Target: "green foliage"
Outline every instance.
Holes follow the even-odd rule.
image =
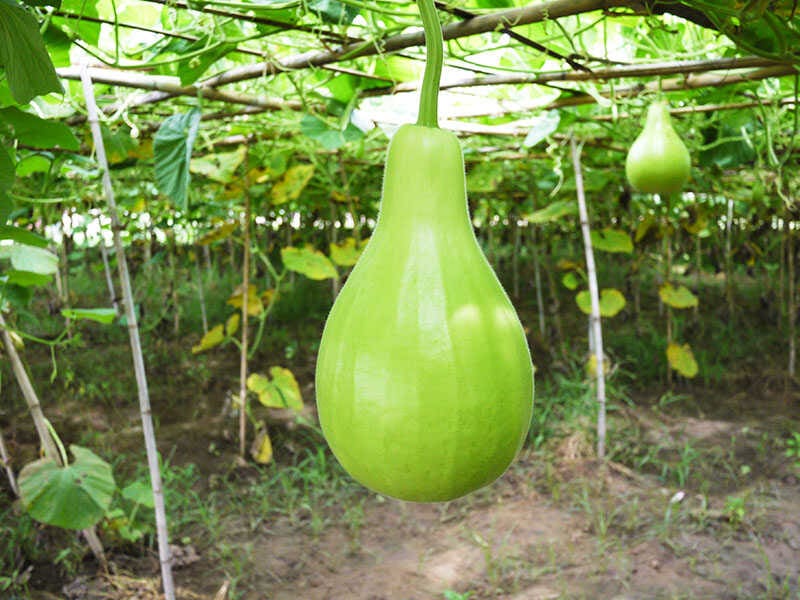
[[[63,91],[39,30],[36,20],[28,10],[14,0],[0,0],[0,66],[4,67],[9,86],[16,102],[23,104],[27,103],[35,97],[50,92],[60,93]]]
[[[70,450],[75,459],[73,463],[61,467],[48,458],[38,460],[25,466],[19,475],[19,484],[22,503],[33,518],[44,523],[68,529],[80,530],[88,528],[98,522],[104,515],[110,504],[115,489],[115,485],[110,465],[89,450],[72,444]]]
[[[190,175],[190,164],[194,142],[198,132],[201,114],[198,109],[192,109],[186,113],[173,115],[164,120],[154,138],[153,148],[154,152],[156,182],[161,192],[170,197],[180,208],[185,208],[187,204],[187,198]]]

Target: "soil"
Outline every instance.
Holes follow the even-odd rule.
[[[740,395],[713,396],[708,390],[688,390],[681,406],[660,407],[646,398],[612,415],[610,432],[632,448],[630,456],[620,453],[604,466],[593,458],[591,446],[579,431],[537,451],[527,448],[500,481],[462,500],[436,505],[404,503],[363,491],[343,505],[327,507],[331,523],[317,530],[286,516],[253,526],[238,516],[226,518],[222,542],[233,559],[223,564],[195,535],[196,545],[175,543],[180,558],[174,572],[180,598],[268,600],[403,600],[504,598],[512,600],[709,598],[800,598],[800,472],[784,454],[778,441],[789,431],[800,429],[800,395],[796,390],[766,391],[756,386],[748,393],[765,395],[760,410],[737,411]],[[141,557],[112,552],[113,574],[99,575],[87,563],[88,573],[64,582],[42,565],[36,566],[30,598],[105,599],[158,598],[158,562],[151,550]],[[197,464],[206,482],[232,461],[234,421],[219,410],[225,390],[213,386],[196,420],[164,419],[159,432],[162,453],[182,462]],[[112,431],[115,450],[137,450],[141,435],[135,413],[83,410],[64,404],[59,419],[67,430]],[[699,453],[683,486],[663,472],[663,464],[678,467],[687,444]],[[657,447],[658,462],[646,463],[634,448]],[[251,467],[241,468],[241,482],[261,475]],[[297,433],[287,428],[281,448]],[[742,500],[742,512],[737,512],[731,498]],[[212,444],[223,451],[214,455],[207,450]],[[238,576],[230,569],[238,562]]]

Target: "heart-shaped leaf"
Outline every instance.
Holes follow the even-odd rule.
[[[70,465],[60,466],[49,458],[38,460],[25,466],[19,476],[20,497],[23,505],[30,515],[37,521],[66,529],[81,530],[92,526],[102,519],[109,507],[116,488],[111,466],[88,449],[71,444],[70,450],[75,460]]]

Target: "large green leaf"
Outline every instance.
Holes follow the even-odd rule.
[[[46,149],[58,147],[67,150],[77,151],[80,147],[80,142],[67,125],[58,121],[43,119],[35,115],[21,110],[15,107],[0,108],[0,121],[10,125],[14,130],[14,134],[20,143],[29,146]]]
[[[198,158],[191,159],[190,164],[190,172],[201,174],[215,181],[222,183],[228,183],[232,180],[237,169],[242,163],[245,157],[247,150],[246,146],[242,146],[231,152],[227,152],[211,154]]]
[[[301,121],[301,132],[305,135],[321,144],[328,150],[335,150],[341,147],[348,142],[359,140],[364,137],[364,132],[349,121],[343,129],[331,127],[326,121],[312,115],[305,115]]]
[[[24,288],[46,285],[50,283],[53,278],[49,275],[44,275],[25,270],[8,269],[4,273],[6,283],[12,286]]]
[[[58,257],[47,249],[25,244],[14,244],[11,250],[10,256],[12,267],[20,271],[25,271],[42,275],[51,275],[58,271]]]
[[[199,126],[201,113],[198,109],[191,109],[189,112],[170,116],[161,125],[154,139],[154,155],[156,182],[160,191],[168,196],[182,208],[186,208],[190,173],[189,169],[192,150]]]
[[[593,249],[613,253],[633,253],[633,244],[629,235],[625,231],[610,229],[604,229],[600,231],[595,230],[590,232]]]
[[[599,303],[600,315],[603,317],[612,317],[618,314],[626,305],[626,300],[623,294],[618,290],[612,288],[610,289],[603,289],[600,294]],[[585,290],[575,295],[576,302],[581,311],[588,315],[591,314],[591,299],[589,291]]]
[[[69,448],[75,459],[73,463],[62,467],[50,459],[41,459],[27,465],[22,470],[19,477],[20,498],[24,507],[33,518],[43,523],[68,529],[81,530],[92,526],[102,519],[109,507],[116,488],[111,466],[88,449],[73,445]]]
[[[579,211],[576,202],[569,200],[555,201],[546,207],[524,215],[522,217],[530,223],[545,223],[555,221],[563,217],[575,214]]]
[[[39,30],[39,26],[34,16],[14,0],[0,0],[0,66],[4,67],[11,92],[15,100],[20,104],[26,104],[36,96],[52,92],[61,93],[63,90]]]
[[[528,147],[533,147],[556,131],[560,122],[560,113],[556,110],[551,110],[537,117],[531,126],[527,135],[523,142],[523,146]]]
[[[4,192],[10,189],[13,185],[15,178],[15,165],[5,148],[0,147],[0,191]]]
[[[320,280],[337,277],[338,273],[336,269],[329,259],[322,253],[310,247],[299,248],[293,247],[285,247],[281,249],[281,257],[285,268],[292,271],[298,272],[311,279]]]
[[[97,46],[99,42],[101,28],[100,23],[90,20],[100,16],[97,9],[97,0],[61,0],[61,10],[70,17],[54,16],[52,20],[61,29],[65,30],[85,43]],[[82,17],[89,17],[90,19],[86,19]]]
[[[8,225],[0,225],[0,240],[12,240],[21,244],[25,244],[42,248],[47,247],[48,243],[46,239],[31,231],[14,226]]]
[[[310,11],[318,15],[323,21],[334,24],[350,24],[359,13],[359,9],[355,7],[337,0],[309,0],[307,4]]]
[[[290,370],[280,367],[270,367],[270,373],[271,379],[261,374],[253,374],[249,376],[246,382],[248,389],[258,395],[260,403],[267,407],[274,408],[288,408],[298,411],[303,409],[303,400],[299,386],[293,374]]]

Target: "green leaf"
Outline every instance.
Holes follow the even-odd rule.
[[[578,210],[577,205],[573,200],[565,200],[561,201],[556,201],[544,208],[522,216],[530,223],[546,223],[558,220],[566,216],[572,215],[576,214]]]
[[[491,161],[483,161],[473,165],[466,173],[466,182],[468,191],[474,193],[487,193],[495,191],[497,187],[502,179],[502,167],[495,162]]]
[[[43,149],[58,148],[76,151],[80,149],[80,142],[67,125],[58,121],[43,119],[35,115],[21,110],[15,107],[0,108],[0,121],[10,125],[14,130],[14,134],[21,144]]]
[[[34,153],[20,159],[16,166],[16,176],[23,177],[36,173],[45,173],[49,172],[52,164],[52,156],[46,156],[50,153]]]
[[[225,339],[225,332],[224,325],[218,324],[210,329],[203,337],[198,345],[192,346],[192,353],[196,354],[215,347],[221,344]]]
[[[302,274],[311,279],[320,280],[339,277],[336,269],[329,259],[322,253],[310,247],[299,248],[293,247],[286,247],[281,249],[281,257],[285,268]]]
[[[349,121],[343,129],[331,127],[326,121],[312,115],[305,115],[302,119],[300,124],[301,132],[308,137],[320,143],[328,150],[335,150],[352,141],[361,140],[364,136],[364,132]]]
[[[261,374],[251,374],[246,381],[247,388],[258,395],[260,404],[272,408],[287,408],[298,411],[302,410],[303,406],[302,395],[298,383],[290,370],[278,366],[269,368],[271,379]]]
[[[238,147],[236,151],[212,154],[199,158],[193,158],[190,162],[190,171],[193,173],[201,174],[212,180],[222,183],[229,183],[234,177],[236,171],[243,161],[247,150],[246,146],[243,145]]]
[[[290,168],[284,172],[281,178],[273,187],[271,191],[272,204],[279,205],[293,200],[297,200],[313,176],[315,169],[314,165],[308,164],[301,164]]]
[[[535,146],[556,131],[560,122],[560,113],[556,110],[551,110],[537,117],[531,126],[528,134],[523,142],[523,146],[529,148]]]
[[[122,497],[132,502],[152,509],[155,506],[153,494],[151,486],[147,483],[137,480],[128,485],[121,490]]]
[[[62,93],[63,89],[41,35],[37,21],[31,14],[14,0],[0,0],[0,66],[4,67],[11,92],[15,100],[20,104],[26,104],[35,97],[51,92]]]
[[[687,344],[681,345],[673,342],[668,345],[666,352],[670,367],[681,375],[687,378],[693,378],[698,374],[699,368],[690,346]]]
[[[21,244],[25,244],[42,248],[46,248],[48,243],[46,239],[31,231],[14,226],[8,225],[0,225],[0,240],[12,240]]]
[[[580,284],[580,280],[578,276],[574,271],[570,271],[562,277],[562,283],[567,289],[571,290],[575,290],[578,286]]]
[[[59,26],[62,30],[65,30],[84,42],[96,47],[99,43],[100,35],[100,24],[81,17],[92,17],[96,18],[100,16],[96,6],[98,0],[62,0],[61,5],[61,9],[64,13],[78,16],[62,17],[53,16],[53,22]]]
[[[5,148],[0,147],[0,191],[7,191],[12,187],[15,180],[15,165]]]
[[[359,13],[358,9],[348,4],[335,0],[310,0],[308,3],[309,10],[315,13],[326,23],[345,25],[350,24]]]
[[[684,286],[680,286],[676,287],[669,283],[665,283],[659,289],[659,296],[664,303],[676,309],[684,309],[693,308],[698,306],[698,299],[689,289]]]
[[[102,519],[109,507],[116,488],[112,472],[111,466],[89,450],[72,444],[70,450],[75,459],[72,464],[61,467],[49,458],[39,460],[24,466],[18,480],[22,504],[31,516],[37,521],[66,529],[79,530],[89,528]]]
[[[618,290],[612,288],[610,289],[603,289],[600,294],[600,315],[603,317],[612,317],[618,314],[626,305],[626,300],[623,294]],[[588,291],[584,290],[576,295],[576,302],[581,311],[588,315],[591,314],[591,299]]]
[[[17,286],[25,288],[47,285],[51,282],[52,278],[50,275],[44,275],[28,271],[11,269],[5,272],[6,279],[6,283],[13,286]]]
[[[109,324],[113,322],[117,315],[116,311],[111,308],[83,309],[68,308],[70,309],[62,309],[61,313],[65,318],[73,320],[90,320],[104,324]]]
[[[199,126],[201,114],[198,109],[191,109],[189,112],[170,116],[163,122],[154,138],[154,156],[156,181],[159,191],[168,196],[182,208],[186,208],[188,188],[190,179],[189,168],[192,150]]]
[[[58,269],[58,257],[47,249],[42,248],[25,244],[13,244],[10,255],[12,267],[20,271],[26,271],[42,275],[50,275],[56,273]]]
[[[337,244],[330,243],[330,257],[333,263],[340,266],[347,267],[354,266],[364,249],[366,242],[362,241],[359,245],[353,237],[349,237]]]
[[[606,229],[599,231],[591,231],[591,241],[594,249],[611,253],[633,253],[633,244],[630,237],[626,232],[620,230]]]

